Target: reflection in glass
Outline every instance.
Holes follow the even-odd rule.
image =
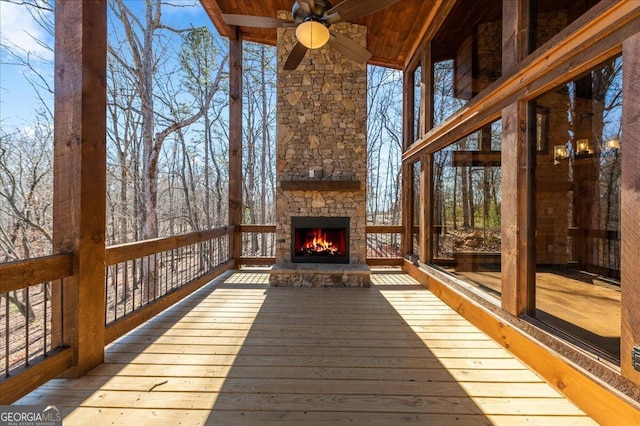
[[[434,63],[433,70],[433,121],[434,127],[440,124],[464,106],[468,102],[464,99],[459,98],[454,95],[454,63],[453,59]]]
[[[500,297],[501,289],[500,263],[501,259],[501,222],[500,215],[501,193],[501,154],[500,150],[501,130],[501,121],[497,121],[435,153],[433,161],[434,198],[433,207],[433,241],[434,263],[459,276],[470,283],[496,297]]]
[[[422,95],[422,69],[419,65],[415,70],[413,74],[413,82],[414,92],[413,96],[414,102],[413,108],[414,106],[413,116],[414,122],[413,126],[414,136],[414,141],[419,140],[422,136],[422,130],[424,124]]]
[[[548,109],[548,146],[554,150],[537,151],[536,163],[536,317],[611,358],[619,359],[620,321],[620,195],[621,153],[624,148],[621,132],[622,88],[622,59],[618,58],[576,80],[570,82],[535,99],[536,106]]]
[[[412,239],[413,253],[416,257],[420,257],[420,192],[420,176],[422,167],[420,160],[412,164],[413,192],[413,210],[412,215],[413,229],[412,233],[413,237]]]

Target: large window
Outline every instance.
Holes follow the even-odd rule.
[[[433,242],[434,263],[494,296],[499,297],[501,290],[500,264],[501,258],[501,223],[500,216],[501,194],[501,121],[496,121],[439,151],[434,154],[433,163],[434,196],[433,209]]]
[[[622,59],[618,58],[584,75],[535,99],[535,105],[538,115],[536,134],[537,153],[536,160],[536,317],[611,358],[618,359],[620,352],[620,196],[621,158],[623,147],[621,129],[622,97]]]

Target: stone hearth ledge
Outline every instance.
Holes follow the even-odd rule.
[[[331,264],[309,263],[286,263],[273,265],[270,270],[269,281],[271,287],[370,287],[371,267],[365,264]]]

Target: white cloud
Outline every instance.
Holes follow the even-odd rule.
[[[39,44],[36,40],[46,40],[48,36],[34,20],[26,6],[0,1],[0,38],[3,45],[16,46],[22,51],[47,59],[51,59],[52,52]]]

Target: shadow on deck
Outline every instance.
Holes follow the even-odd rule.
[[[65,415],[64,424],[219,424],[223,425],[292,424],[419,424],[504,425],[531,424],[549,425],[596,424],[516,359],[406,274],[398,271],[374,272],[372,289],[337,288],[268,288],[268,273],[256,269],[229,272],[107,347],[104,364],[79,380],[54,379],[16,403],[56,405]]]

